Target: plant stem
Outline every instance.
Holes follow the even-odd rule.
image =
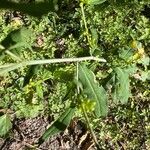
[[[14,63],[2,65],[0,67],[0,75],[1,75],[9,71],[15,70],[15,69],[26,66],[31,65],[47,64],[57,63],[61,63],[74,62],[78,62],[92,60],[102,62],[106,62],[106,60],[102,58],[92,57],[94,56],[91,56],[87,57],[73,58],[69,58],[53,59],[37,60],[21,61],[23,62],[18,63]]]
[[[94,141],[97,148],[99,149],[99,145],[97,139],[91,126],[90,123],[88,116],[85,109],[83,105],[81,103],[81,107],[83,114],[88,126]],[[76,75],[77,83],[79,80],[79,68],[78,70],[79,66],[79,62],[77,62],[76,69]],[[80,90],[78,84],[77,85],[77,100],[79,95],[80,94]]]
[[[83,20],[85,28],[85,32],[89,45],[91,45],[91,41],[90,43],[91,39],[90,41],[89,31],[87,25],[85,14],[84,9],[82,1],[80,4],[82,15]]]
[[[79,66],[79,62],[77,62],[76,69],[76,75],[77,83],[79,80],[79,68],[78,70]],[[80,90],[78,84],[77,85],[77,94],[81,93],[80,92]]]
[[[75,62],[79,62],[83,61],[92,60],[102,62],[106,62],[106,60],[102,58],[99,58],[91,56],[90,57],[86,57],[74,58],[68,58],[54,59],[49,59],[41,60],[37,60],[25,61],[21,63],[23,64],[30,65],[45,64],[56,63],[60,63]]]
[[[96,146],[98,150],[100,149],[100,146],[98,142],[94,132],[90,124],[90,122],[87,114],[85,109],[83,105],[81,105],[81,108],[86,121],[92,136]]]

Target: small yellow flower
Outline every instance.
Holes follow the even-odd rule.
[[[145,53],[144,48],[143,48],[141,43],[135,40],[134,39],[131,43],[131,48],[135,49],[136,53],[132,56],[132,61],[135,61],[140,59],[144,57],[145,57]]]
[[[144,49],[145,48],[138,48],[138,53],[142,56],[143,56],[145,52]]]
[[[82,111],[82,106],[84,108],[86,112],[90,112],[94,111],[96,103],[95,101],[87,99],[86,99],[84,100],[83,100],[79,106],[79,111]]]
[[[131,43],[131,48],[136,49],[138,46],[137,41],[133,40]]]
[[[132,58],[132,62],[133,61],[140,59],[140,55],[137,53],[135,53]]]
[[[23,23],[21,19],[17,17],[15,19],[14,17],[11,23],[11,25],[15,28],[17,28],[23,25]]]

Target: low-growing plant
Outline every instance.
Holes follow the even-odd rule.
[[[38,23],[38,19],[35,17],[31,23],[30,20],[33,16],[46,14],[47,8],[42,12],[37,13],[29,7],[27,10],[22,7],[18,7],[22,4],[12,2],[12,9],[21,11],[31,15],[27,27],[21,25],[14,30],[9,32],[1,41],[0,59],[1,63],[0,68],[0,85],[2,101],[1,105],[3,114],[0,118],[0,124],[1,128],[0,135],[3,136],[12,128],[12,125],[10,116],[17,115],[17,117],[34,117],[41,113],[48,111],[55,114],[55,121],[45,132],[39,139],[39,145],[51,136],[65,130],[73,117],[83,115],[97,148],[101,147],[95,134],[90,122],[91,118],[94,120],[106,117],[111,109],[111,107],[127,104],[129,98],[132,98],[131,86],[133,83],[132,78],[144,81],[149,80],[150,73],[148,69],[149,64],[149,60],[146,47],[150,39],[149,34],[149,20],[140,14],[142,7],[149,3],[145,1],[134,2],[124,1],[121,3],[117,1],[105,0],[83,0],[77,1],[75,5],[76,11],[70,14],[72,20],[67,23],[69,17],[61,18],[65,14],[59,14],[64,5],[69,5],[70,1],[64,1],[64,3],[55,3],[54,9],[57,5],[58,12],[51,12],[40,20],[44,21]],[[32,7],[41,5],[46,6],[43,1],[38,4],[33,4]],[[44,110],[45,102],[48,98],[48,106]],[[2,8],[11,8],[10,7],[2,6]],[[72,22],[78,19],[78,23]],[[139,7],[136,11],[132,9]],[[58,117],[55,113],[59,114]],[[142,19],[140,21],[138,17]],[[65,34],[71,34],[68,36]]]

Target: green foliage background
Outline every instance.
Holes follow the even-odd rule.
[[[91,123],[102,146],[102,149],[122,149],[150,149],[150,125],[148,121],[150,117],[149,109],[150,91],[149,79],[150,79],[149,65],[150,43],[150,19],[143,12],[145,7],[150,5],[147,0],[119,1],[108,0],[96,6],[100,1],[92,1],[85,2],[84,8],[87,25],[89,32],[90,42],[86,39],[85,29],[80,6],[78,0],[65,0],[54,5],[57,7],[57,12],[50,12],[39,18],[23,14],[15,11],[5,10],[0,10],[0,38],[1,46],[6,37],[13,31],[25,26],[30,30],[27,43],[16,48],[13,51],[19,59],[23,60],[44,59],[89,56],[92,52],[92,55],[105,58],[108,62],[104,64],[96,62],[86,63],[87,66],[95,73],[96,79],[107,91],[112,90],[112,92],[109,96],[109,107],[108,116],[104,118],[92,118],[96,116],[91,115]],[[0,108],[5,109],[10,109],[19,117],[34,117],[38,115],[52,115],[56,118],[66,109],[75,98],[75,83],[74,79],[76,66],[73,64],[65,64],[61,64],[37,66],[33,69],[27,67],[7,73],[5,76],[0,76]],[[125,61],[137,52],[130,47],[133,40],[140,42],[144,48],[146,59],[142,60],[136,60],[129,64]],[[12,63],[20,60],[14,60],[6,53],[0,49],[0,64],[8,63]],[[124,103],[128,100],[127,104],[120,104],[119,99]],[[114,97],[116,97],[115,103],[111,103]],[[75,114],[83,119],[79,113]],[[7,43],[2,46],[8,46]],[[31,69],[33,71],[30,76]]]

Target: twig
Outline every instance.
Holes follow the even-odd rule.
[[[29,148],[37,150],[42,150],[38,148],[37,147],[25,142],[24,140],[23,143],[23,144]]]

